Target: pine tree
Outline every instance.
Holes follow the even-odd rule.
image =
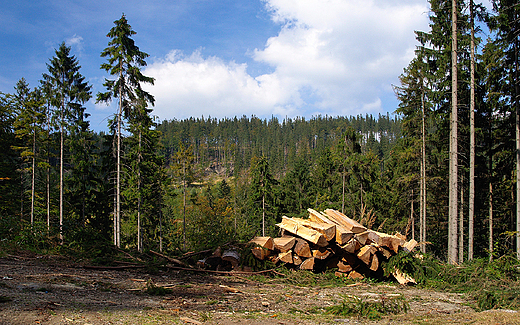
[[[154,101],[154,97],[150,94],[142,89],[142,83],[153,84],[154,79],[143,75],[140,69],[146,65],[145,59],[149,56],[144,52],[140,51],[131,37],[137,33],[132,29],[127,20],[123,13],[122,17],[114,22],[115,25],[106,36],[110,38],[108,45],[101,53],[101,57],[107,58],[108,62],[101,65],[101,68],[117,79],[113,80],[105,80],[104,86],[108,90],[103,93],[98,93],[97,98],[97,102],[103,102],[108,103],[114,98],[118,98],[118,104],[116,116],[116,131],[117,143],[116,152],[117,158],[116,169],[116,196],[114,222],[114,244],[119,248],[121,244],[120,232],[121,222],[121,177],[122,133],[123,118],[127,118],[131,115],[132,103],[139,101],[144,101],[153,105]]]

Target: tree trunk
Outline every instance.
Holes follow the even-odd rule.
[[[186,251],[186,177],[185,172],[186,174],[185,165],[185,160],[183,157],[183,179],[184,177],[183,184],[183,250]]]
[[[488,243],[489,257],[489,261],[493,261],[493,191],[492,182],[490,179],[489,186],[489,238]]]
[[[474,180],[475,176],[475,105],[475,55],[474,32],[474,23],[473,0],[470,0],[470,20],[471,28],[470,51],[470,155],[469,178],[469,196],[468,235],[468,260],[473,260],[474,222],[474,208],[475,188],[475,184]]]
[[[345,170],[343,170],[342,181],[342,207],[341,212],[344,213],[345,197]]]
[[[114,231],[115,243],[116,247],[120,248],[120,238],[121,216],[121,199],[120,195],[121,185],[121,135],[122,113],[122,89],[123,88],[119,87],[119,104],[117,118],[117,167],[116,176],[116,212],[114,226],[115,227]],[[120,60],[120,67],[122,71],[122,63]],[[120,80],[122,77],[120,73]]]
[[[141,162],[141,144],[142,139],[141,135],[143,131],[139,130],[139,134],[138,155],[138,160],[137,164],[138,168],[138,201],[137,216],[138,246],[138,250],[141,254],[143,250],[142,234],[141,231],[141,195],[141,170],[140,166]]]
[[[265,196],[263,193],[262,198],[262,236],[265,236]]]
[[[458,122],[457,85],[458,81],[457,70],[457,0],[452,0],[452,46],[451,50],[452,70],[452,101],[450,125],[450,139],[449,162],[449,199],[448,242],[448,262],[451,264],[457,264],[457,228],[458,206],[458,193],[457,189],[458,173],[458,165],[457,161],[458,151],[457,145],[458,141]]]
[[[425,110],[425,97],[424,90],[422,90],[421,97],[422,121],[422,126],[421,135],[422,139],[421,156],[420,197],[420,237],[419,241],[421,242],[420,247],[422,253],[426,253],[426,192],[426,143]],[[424,87],[424,82],[421,77],[421,88]]]
[[[520,84],[519,75],[518,68],[519,70],[518,45],[519,42],[518,37],[518,30],[516,30],[515,45],[514,43],[515,51],[515,94],[516,128],[516,257],[520,260]],[[517,22],[515,22],[515,26],[519,26]]]
[[[414,211],[414,192],[412,187],[411,194],[411,209],[410,213],[411,229],[412,239],[416,240],[415,239],[415,228]]]
[[[459,252],[458,262],[461,263],[464,261],[464,249],[463,251],[464,243],[464,218],[463,214],[464,210],[464,188],[463,183],[464,185],[463,179],[461,180],[460,193],[460,199],[459,220],[459,249],[458,254]]]
[[[65,104],[63,101],[62,106],[61,116],[60,135],[60,190],[59,197],[60,195],[59,211],[60,217],[59,232],[60,244],[63,244],[63,207],[64,203],[63,200],[64,168],[64,162],[63,164],[64,156],[64,118],[63,114],[64,114],[63,110],[65,109]]]
[[[32,165],[31,186],[31,226],[35,225],[34,224],[34,210],[35,190],[35,174],[36,162],[35,164],[36,156],[36,133],[35,126],[34,124],[33,135],[33,146],[32,151],[33,155],[32,160]]]

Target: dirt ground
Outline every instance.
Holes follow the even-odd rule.
[[[0,324],[215,324],[442,324],[520,324],[520,312],[505,310],[496,310],[477,313],[468,306],[468,302],[462,295],[424,290],[413,287],[403,287],[397,284],[381,284],[359,283],[350,286],[332,287],[313,286],[307,287],[284,284],[278,280],[258,281],[244,275],[223,276],[168,270],[149,274],[141,269],[117,270],[96,270],[86,269],[62,257],[50,256],[8,256],[0,258]],[[402,295],[409,304],[410,310],[405,314],[386,316],[376,322],[362,318],[343,318],[322,313],[325,307],[339,304],[346,295],[378,299]],[[172,292],[162,296],[149,295],[143,291],[148,280],[159,286],[168,287]]]

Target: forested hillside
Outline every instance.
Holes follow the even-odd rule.
[[[72,246],[82,248],[85,243],[102,242],[129,249],[180,252],[214,247],[227,242],[250,240],[254,235],[276,235],[275,225],[284,215],[305,217],[307,209],[337,209],[371,228],[390,233],[398,231],[421,242],[421,249],[454,263],[477,257],[494,257],[520,249],[517,242],[520,219],[520,162],[519,3],[509,0],[493,1],[494,11],[490,13],[472,1],[430,1],[430,31],[416,31],[418,44],[414,57],[394,87],[399,103],[394,115],[325,116],[263,119],[253,116],[222,118],[200,117],[156,123],[152,116],[154,96],[141,88],[145,84],[153,84],[154,80],[141,74],[149,54],[140,51],[131,36],[135,34],[123,14],[110,32],[108,47],[100,54],[107,61],[100,67],[110,75],[103,85],[105,91],[92,95],[92,87],[81,73],[79,61],[64,42],[48,61],[40,85],[32,89],[22,77],[11,94],[0,94],[0,236],[7,243],[26,247]],[[109,131],[97,133],[91,130],[85,105],[94,96],[98,103],[113,101],[118,110],[108,119]],[[489,35],[484,35],[478,27],[489,27]]]

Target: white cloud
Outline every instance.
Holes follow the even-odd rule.
[[[83,39],[82,37],[75,34],[72,37],[67,39],[66,42],[67,45],[72,47],[72,46],[76,48],[80,51],[84,50],[83,49]]]
[[[307,116],[314,114],[345,115],[382,112],[385,108],[381,99],[391,93],[390,84],[397,82],[397,78],[413,56],[413,51],[416,45],[414,30],[428,30],[427,1],[402,0],[398,1],[376,0],[263,0],[266,6],[272,13],[272,20],[281,24],[279,35],[267,39],[264,49],[255,49],[251,59],[271,66],[274,72],[254,77],[248,74],[245,63],[226,62],[216,57],[204,58],[199,50],[188,56],[178,51],[173,51],[165,58],[156,61],[145,70],[145,74],[156,78],[155,86],[149,89],[156,97],[156,114],[163,118],[183,118],[202,115],[215,117],[248,115],[267,116],[272,115]],[[394,107],[385,109],[393,111]]]
[[[252,114],[261,115],[270,114],[274,112],[284,114],[288,108],[286,106],[295,100],[290,95],[295,91],[289,89],[274,75],[264,75],[254,78],[246,72],[247,65],[233,62],[225,62],[216,57],[203,58],[199,50],[188,56],[174,50],[168,54],[165,59],[158,60],[147,67],[143,73],[155,78],[155,85],[146,87],[156,98],[154,113],[162,118],[183,118],[202,115],[216,117],[248,115]]]

